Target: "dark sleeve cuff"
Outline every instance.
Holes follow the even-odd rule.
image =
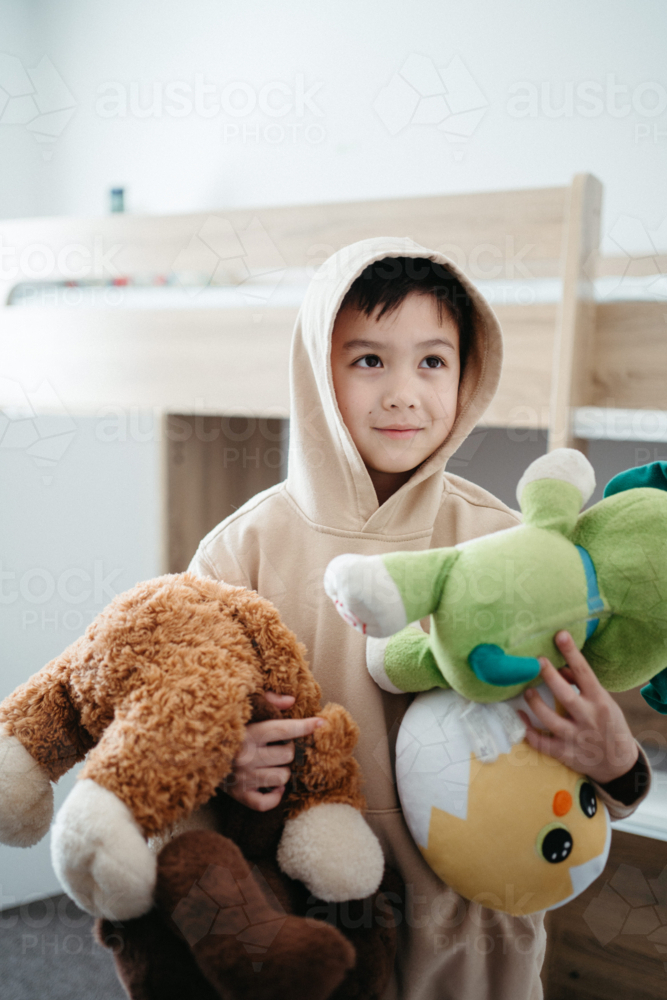
[[[649,787],[651,778],[650,770],[645,756],[641,748],[637,760],[629,771],[610,782],[598,786],[612,799],[626,806],[632,806],[644,797]]]

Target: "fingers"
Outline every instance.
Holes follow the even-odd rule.
[[[541,731],[535,728],[525,711],[518,709],[517,712],[524,723],[526,728],[526,739],[533,748],[541,752],[550,756],[560,757],[563,745],[561,739],[549,734]]]
[[[312,734],[316,729],[326,724],[326,720],[316,717],[304,719],[292,719],[270,720],[250,724],[246,731],[246,739],[251,740],[257,746],[264,746],[270,743],[288,741]]]
[[[263,812],[271,810],[280,803],[284,792],[284,787],[278,787],[267,793],[261,793],[257,791],[248,793],[249,801],[257,811]]]
[[[270,792],[264,793],[254,790],[250,790],[233,786],[228,789],[228,794],[242,804],[255,811],[264,812],[274,808],[279,804],[284,793],[284,787],[279,787],[273,788]]]
[[[540,660],[541,675],[556,699],[567,713],[565,718],[550,708],[535,689],[525,691],[524,696],[538,724],[544,725],[548,732],[544,733],[531,723],[525,712],[519,713],[526,726],[526,739],[530,746],[603,784],[627,773],[634,766],[639,752],[623,714],[610,695],[601,685],[586,659],[567,632],[558,632],[554,641],[566,660],[567,666],[558,672],[545,657]]]
[[[233,779],[225,786],[228,793],[238,801],[256,811],[267,811],[277,805],[291,779],[291,769],[288,765],[293,761],[295,754],[294,740],[309,735],[327,722],[317,716],[306,719],[291,719],[271,720],[250,724],[246,730],[246,738],[234,762]],[[269,691],[273,705],[278,700],[295,701],[291,696],[281,696]],[[272,789],[268,792],[260,792],[259,789]]]
[[[252,791],[262,788],[268,788],[272,789],[285,786],[290,782],[291,772],[290,768],[280,767],[273,767],[269,768],[258,768],[250,772],[246,772],[243,776],[242,782],[248,791]]]
[[[572,718],[580,722],[589,722],[588,707],[577,689],[573,688],[574,677],[570,669],[557,670],[547,658],[540,658],[540,672],[543,679],[553,694],[555,698]]]
[[[270,704],[282,710],[292,707],[295,701],[295,697],[290,695],[281,695],[271,691],[267,691],[263,693],[266,701]]]
[[[235,770],[251,772],[259,768],[273,767],[291,763],[295,756],[295,745],[291,740],[285,743],[271,744],[257,743],[253,738],[245,740],[233,763]]]
[[[524,693],[525,698],[535,716],[539,719],[552,734],[563,739],[571,735],[572,729],[572,723],[558,714],[546,704],[539,693],[534,689],[527,689]]]
[[[561,741],[547,734],[541,733],[528,723],[526,731],[526,738],[531,746],[536,750],[548,756],[560,759],[562,755],[561,751],[562,747]]]
[[[295,744],[291,741],[285,744],[281,744],[264,746],[257,746],[254,762],[257,767],[262,766],[273,767],[291,763],[295,755]]]
[[[563,655],[572,673],[575,683],[583,693],[590,697],[598,693],[602,688],[594,672],[570,635],[567,631],[561,631],[556,634],[554,641],[560,651]]]
[[[286,786],[291,781],[291,769],[286,767],[259,767],[251,769],[236,769],[225,781],[226,790],[234,789],[237,793],[246,791],[251,792],[260,789],[273,789]]]

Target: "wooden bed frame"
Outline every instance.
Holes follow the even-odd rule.
[[[579,407],[667,410],[666,306],[659,302],[594,302],[592,280],[600,275],[667,271],[667,259],[627,259],[598,257],[602,185],[592,175],[580,174],[568,187],[230,211],[164,217],[118,216],[96,219],[47,218],[0,222],[3,273],[0,279],[0,375],[32,391],[46,380],[70,415],[99,415],[106,407],[158,413],[163,427],[164,570],[183,570],[201,537],[236,505],[282,478],[278,462],[238,460],[230,471],[228,459],[239,437],[250,454],[263,457],[280,441],[288,415],[288,350],[297,309],[265,304],[234,309],[117,309],[13,308],[6,305],[11,291],[22,280],[66,281],[82,274],[82,265],[90,264],[89,276],[125,278],[172,273],[175,268],[211,276],[216,267],[231,284],[244,279],[249,261],[253,273],[273,281],[284,269],[311,269],[340,247],[376,235],[407,235],[456,259],[473,279],[496,277],[520,284],[530,278],[562,278],[559,302],[494,306],[504,330],[506,356],[500,389],[484,421],[487,426],[532,428],[548,432],[549,447],[586,444],[574,438],[574,417]],[[566,931],[571,906],[550,915],[554,933],[547,969],[561,969],[547,991],[550,998],[579,995],[574,976],[584,976],[588,996],[619,995],[591,992],[590,974],[574,969],[596,950],[592,940],[573,950]],[[625,700],[636,729],[659,728],[631,692]],[[220,416],[253,418],[243,433],[219,434]],[[646,841],[648,851],[667,853],[661,841]],[[615,970],[608,989],[617,989],[621,973]],[[579,920],[578,935],[586,935],[586,925]]]
[[[666,311],[662,302],[594,302],[592,280],[596,275],[628,273],[628,259],[600,259],[598,252],[602,187],[595,177],[581,173],[566,187],[153,217],[118,215],[95,219],[46,218],[0,222],[3,269],[0,278],[0,374],[32,390],[46,379],[70,415],[98,415],[110,406],[123,411],[152,411],[164,419],[164,569],[179,570],[186,566],[198,539],[243,500],[281,478],[275,463],[238,462],[232,479],[227,471],[233,443],[223,434],[199,433],[207,417],[222,415],[278,420],[288,417],[288,347],[297,310],[265,303],[244,308],[138,309],[10,308],[6,304],[12,289],[23,280],[65,281],[87,272],[100,279],[133,280],[142,275],[168,275],[176,269],[210,277],[216,267],[232,285],[246,277],[248,260],[253,273],[273,281],[286,270],[312,271],[328,255],[346,245],[374,235],[408,235],[426,247],[440,249],[461,264],[474,280],[497,276],[518,286],[532,278],[562,278],[562,293],[558,302],[495,306],[505,334],[505,362],[499,391],[484,420],[486,426],[546,430],[550,447],[574,444],[574,417],[580,407],[667,411]],[[262,424],[246,439],[246,454],[261,455],[276,444],[277,426]],[[631,273],[650,273],[667,261],[632,260]],[[188,443],[183,437],[184,422],[196,420]]]
[[[597,274],[622,273],[626,261],[598,258],[601,185],[592,175],[581,174],[567,187],[322,205],[251,209],[192,215],[152,217],[118,215],[95,219],[47,218],[0,222],[4,264],[0,281],[0,301],[5,305],[12,287],[39,274],[50,280],[68,280],[89,261],[92,275],[134,277],[139,274],[168,274],[177,262],[191,270],[210,274],[212,254],[218,255],[231,281],[238,280],[245,248],[251,241],[254,272],[312,268],[338,248],[373,235],[408,235],[429,248],[439,248],[461,262],[473,279],[494,276],[520,283],[528,277],[563,277],[560,303],[495,306],[505,334],[506,357],[500,390],[484,421],[490,426],[519,426],[548,429],[551,447],[572,442],[572,409],[581,406],[667,409],[667,353],[664,349],[664,304],[657,302],[594,304],[590,280]],[[268,305],[244,309],[133,310],[87,309],[2,309],[3,372],[24,382],[48,377],[70,413],[95,413],[106,404],[172,413],[247,414],[276,417],[288,415],[287,368],[288,343],[297,309]],[[635,274],[654,266],[654,258],[635,261]],[[249,345],[254,356],[252,366],[247,363]]]

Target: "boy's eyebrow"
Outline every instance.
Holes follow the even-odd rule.
[[[374,348],[383,349],[388,346],[386,343],[374,340],[360,339],[354,339],[345,342],[342,348],[345,352],[360,349],[370,349]],[[454,351],[455,347],[449,340],[441,338],[435,338],[418,343],[415,347],[426,349],[433,347],[442,346]]]
[[[362,348],[386,348],[386,344],[382,342],[372,340],[360,339],[354,339],[343,343],[343,350],[354,350]]]
[[[445,338],[437,338],[421,342],[417,346],[421,348],[426,348],[439,346],[443,346],[452,350],[453,351],[456,349],[452,343],[452,342]]]

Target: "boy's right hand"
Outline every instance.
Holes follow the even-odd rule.
[[[312,734],[317,728],[326,724],[324,719],[313,717],[304,719],[282,719],[251,723],[246,728],[246,735],[240,751],[233,762],[232,771],[224,786],[230,796],[251,809],[262,812],[272,809],[279,804],[291,775],[290,765],[295,755],[294,739]],[[279,695],[273,692],[265,692],[264,696],[269,703],[280,710],[290,709],[295,700],[293,696]],[[267,792],[260,792],[263,787],[271,790]]]

